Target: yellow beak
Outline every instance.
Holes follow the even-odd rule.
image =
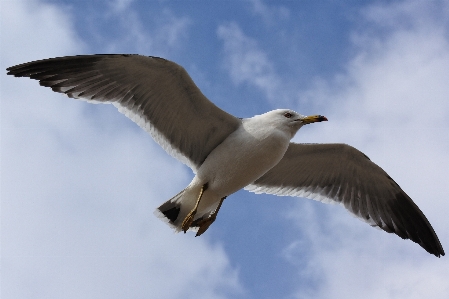
[[[311,123],[324,121],[328,121],[328,120],[325,116],[319,115],[310,115],[312,116],[307,116],[299,120],[301,121],[305,124],[309,124]]]

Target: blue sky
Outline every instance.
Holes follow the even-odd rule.
[[[155,208],[185,187],[193,177],[191,170],[167,154],[140,128],[108,105],[93,105],[67,98],[41,87],[34,81],[6,76],[4,71],[1,81],[1,298],[411,298],[446,298],[449,288],[449,263],[445,257],[436,259],[414,243],[372,228],[351,216],[342,207],[300,198],[277,197],[240,191],[226,199],[215,224],[200,239],[191,234],[175,234],[152,214]],[[296,142],[343,142],[357,147],[388,172],[421,208],[435,229],[446,252],[449,245],[448,197],[449,141],[449,7],[446,1],[148,1],[128,0],[106,1],[1,1],[1,68],[38,59],[67,55],[105,53],[134,53],[164,57],[183,65],[207,97],[223,109],[239,117],[248,117],[278,108],[291,108],[303,114],[323,114],[330,121],[303,128],[295,138]]]

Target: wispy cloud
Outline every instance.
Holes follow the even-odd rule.
[[[98,45],[104,49],[102,52],[116,53],[125,51],[126,53],[131,51],[143,54],[158,56],[168,56],[171,51],[178,49],[187,38],[189,29],[192,22],[188,17],[176,15],[169,8],[165,8],[156,13],[150,10],[139,10],[139,5],[132,5],[133,1],[122,1],[111,2],[108,11],[107,9],[100,19],[96,10],[93,10],[93,15],[89,17],[89,34],[93,36],[96,41],[103,41]],[[109,36],[103,36],[103,26],[110,27]]]
[[[2,50],[1,59],[3,61],[21,62],[25,59],[42,59],[39,53],[46,52],[54,56],[64,51],[70,53],[74,54],[83,50],[85,46],[83,42],[75,32],[72,20],[73,16],[68,12],[61,13],[64,9],[53,5],[36,1],[2,1],[1,18],[1,25],[4,30],[1,31],[1,38],[5,41],[1,45]],[[24,38],[22,33],[28,31],[32,25],[35,34],[31,34]]]
[[[110,2],[110,4],[114,12],[119,13],[120,13],[130,8],[128,7],[135,1],[133,0],[114,0]]]
[[[235,84],[248,84],[253,86],[264,92],[267,98],[273,101],[278,100],[282,100],[282,93],[279,92],[281,85],[280,78],[277,74],[272,63],[268,58],[265,52],[259,48],[256,41],[245,35],[239,26],[235,23],[227,23],[229,24],[219,26],[217,31],[218,37],[224,42],[224,64],[229,73],[231,78]]]
[[[260,16],[267,25],[271,25],[275,23],[279,19],[287,19],[290,17],[290,13],[288,9],[284,6],[279,6],[269,5],[265,3],[261,0],[247,0],[251,5],[251,9],[254,14]]]

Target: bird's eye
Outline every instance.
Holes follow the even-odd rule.
[[[284,116],[287,118],[291,118],[293,115],[291,113],[287,112],[283,114],[285,115]]]

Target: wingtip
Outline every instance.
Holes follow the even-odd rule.
[[[428,244],[416,242],[422,247],[429,253],[439,258],[446,255],[443,248],[438,238],[434,232],[435,236],[434,234],[435,239],[433,240],[432,244],[426,243]]]
[[[445,253],[442,247],[441,248],[441,244],[440,247],[438,251],[431,253],[434,255],[439,258],[442,258],[440,257],[445,256]]]
[[[17,77],[15,73],[14,72],[14,68],[17,66],[13,66],[6,68],[7,74],[7,75],[11,75]]]

